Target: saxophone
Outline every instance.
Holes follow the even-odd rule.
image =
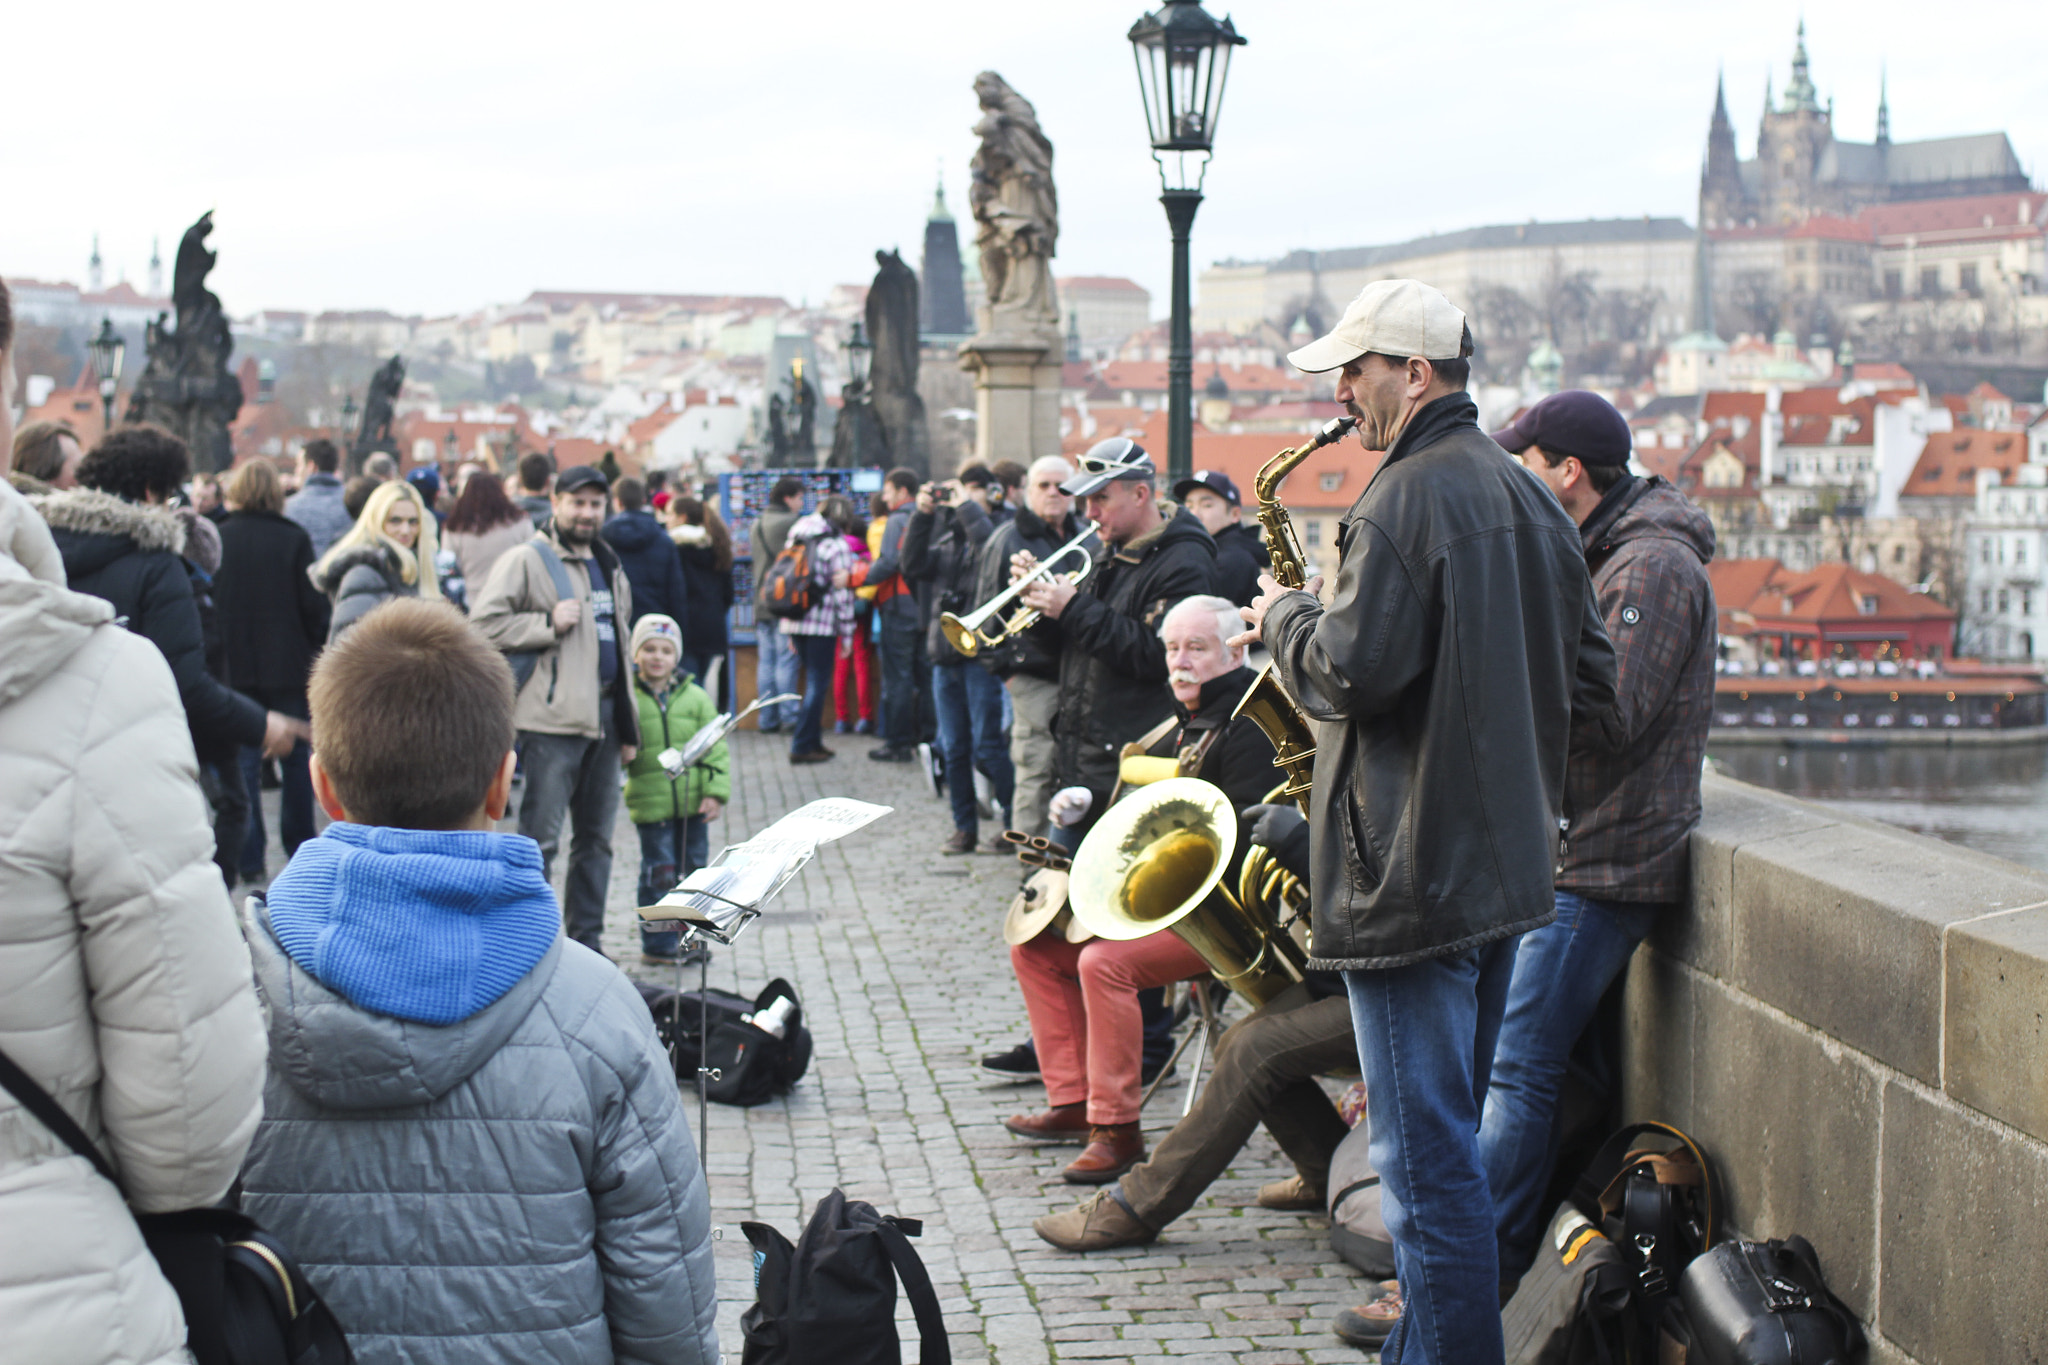
[[[1308,811],[1316,740],[1309,722],[1280,681],[1270,660],[1247,690],[1232,716],[1249,716],[1275,748],[1275,766],[1283,770],[1286,779],[1278,794]],[[1290,518],[1277,494],[1281,481],[1315,451],[1341,439],[1357,425],[1357,419],[1349,416],[1331,421],[1308,443],[1280,451],[1263,465],[1255,477],[1256,516],[1265,533],[1273,577],[1283,588],[1302,589],[1308,580],[1306,558]]]

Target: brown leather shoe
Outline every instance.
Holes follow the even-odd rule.
[[[1322,1213],[1327,1205],[1324,1191],[1309,1186],[1299,1174],[1284,1180],[1268,1183],[1259,1189],[1256,1202],[1259,1207],[1278,1211]]]
[[[1061,1143],[1081,1143],[1091,1134],[1091,1127],[1087,1119],[1085,1101],[1057,1106],[1033,1115],[1017,1115],[1003,1121],[1003,1126],[1013,1134],[1042,1142]]]
[[[1045,1242],[1065,1251],[1080,1252],[1152,1243],[1158,1234],[1136,1219],[1109,1190],[1103,1190],[1070,1211],[1038,1217],[1031,1226]]]
[[[950,856],[964,855],[974,853],[976,846],[976,836],[964,830],[956,829],[941,846],[942,854]]]
[[[1092,1126],[1088,1136],[1088,1144],[1078,1158],[1062,1171],[1062,1177],[1066,1182],[1076,1184],[1107,1184],[1127,1171],[1145,1157],[1145,1144],[1137,1121],[1123,1124]]]

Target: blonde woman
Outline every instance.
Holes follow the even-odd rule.
[[[309,571],[312,584],[328,595],[333,604],[330,644],[371,609],[396,596],[442,597],[433,567],[437,551],[436,524],[417,491],[402,479],[381,483],[371,494],[356,522]]]

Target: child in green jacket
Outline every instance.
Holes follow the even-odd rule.
[[[671,779],[662,766],[661,753],[684,747],[692,736],[716,719],[716,706],[694,678],[678,670],[683,638],[678,624],[667,615],[651,614],[640,617],[630,636],[641,742],[627,770],[626,806],[639,834],[642,852],[638,904],[652,905],[682,878],[708,861],[708,822],[718,816],[731,793],[728,747],[721,739],[700,762]],[[651,932],[642,924],[642,961],[652,966],[678,962],[680,936],[676,931]]]

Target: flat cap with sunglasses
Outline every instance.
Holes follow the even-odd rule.
[[[1075,461],[1081,472],[1061,485],[1062,492],[1083,499],[1113,481],[1142,481],[1156,484],[1158,472],[1149,454],[1133,440],[1125,437],[1113,437],[1097,443]]]

